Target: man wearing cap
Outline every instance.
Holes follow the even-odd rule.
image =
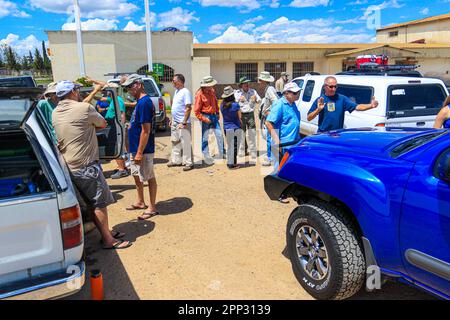
[[[58,147],[70,170],[73,182],[82,198],[87,205],[94,208],[94,223],[101,234],[104,249],[122,249],[131,246],[131,242],[117,239],[125,235],[117,231],[113,234],[109,229],[107,207],[116,202],[103,175],[99,162],[99,154],[96,130],[105,128],[107,124],[103,117],[98,113],[92,105],[86,102],[80,102],[79,86],[70,81],[60,81],[56,86],[56,94],[60,100],[52,115],[52,121],[56,134]],[[102,88],[98,85],[94,91],[98,91]]]
[[[44,99],[40,100],[37,106],[41,111],[47,124],[48,124],[51,130],[52,134],[56,141],[55,134],[55,132],[52,123],[52,114],[58,103],[58,98],[56,94],[56,87],[57,83],[55,82],[51,82],[53,83],[48,84],[46,91],[44,93]]]
[[[224,155],[224,143],[222,133],[219,122],[220,114],[218,103],[215,92],[214,87],[218,82],[210,76],[208,76],[203,78],[200,84],[200,88],[195,95],[194,112],[196,116],[202,123],[202,151],[206,164],[212,164],[213,161],[209,153],[208,142],[209,132],[212,130],[216,138],[219,151],[218,159],[222,159]]]
[[[285,72],[281,72],[280,77],[275,83],[275,88],[279,97],[282,97],[283,94],[282,94],[285,84],[287,84],[289,80],[288,79],[288,74]]]
[[[265,120],[270,113],[273,105],[277,102],[279,98],[274,87],[270,85],[275,79],[268,71],[262,71],[259,76],[258,79],[265,93],[264,100],[264,104],[261,106],[262,110],[262,117],[261,121],[265,121]],[[267,154],[265,159],[262,164],[264,166],[270,166],[272,161],[271,146],[271,138],[270,134],[266,133],[267,149]]]
[[[159,214],[156,207],[157,184],[153,164],[155,148],[155,109],[150,97],[146,94],[143,83],[142,77],[136,74],[132,74],[121,84],[137,101],[130,120],[130,125],[128,130],[129,144],[129,151],[132,155],[131,170],[136,185],[138,198],[136,202],[126,209],[129,210],[145,210],[137,219],[145,220]],[[148,182],[150,202],[150,206],[146,207],[144,199],[144,182]]]
[[[251,159],[255,160],[257,156],[256,143],[256,129],[254,111],[257,103],[261,103],[261,99],[257,92],[252,88],[250,88],[249,84],[251,81],[244,76],[240,78],[239,83],[239,89],[235,93],[235,99],[239,104],[242,115],[242,129],[244,132],[244,137],[248,133],[248,144],[250,147],[250,151]],[[240,145],[240,155],[247,155],[247,141],[244,139],[246,141]],[[245,145],[245,151],[243,150]]]

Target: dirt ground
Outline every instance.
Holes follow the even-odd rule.
[[[286,204],[270,201],[264,191],[260,164],[231,171],[222,163],[185,172],[180,167],[170,168],[166,166],[170,152],[170,137],[166,134],[157,134],[157,145],[155,168],[158,185],[157,206],[161,214],[148,221],[139,221],[135,218],[142,212],[125,211],[125,207],[132,203],[135,197],[134,185],[131,177],[115,180],[107,179],[118,202],[109,207],[110,226],[127,234],[125,238],[134,242],[133,246],[124,250],[102,250],[99,233],[95,230],[87,234],[85,241],[88,270],[100,269],[103,275],[105,299],[306,299],[313,299],[300,286],[294,276],[288,259],[285,255],[285,228],[289,214],[295,207],[294,203]],[[362,291],[353,299],[432,299],[429,295],[405,285],[387,283],[382,292],[368,293]],[[66,299],[90,299],[90,286],[88,275],[82,291]],[[107,176],[115,167],[115,162],[103,165]]]

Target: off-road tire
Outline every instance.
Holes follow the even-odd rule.
[[[288,220],[286,233],[287,241],[287,247],[294,274],[304,289],[316,299],[330,299],[337,300],[349,298],[360,290],[364,282],[366,266],[361,242],[359,241],[355,226],[349,218],[338,208],[325,202],[315,200],[298,206],[292,213]],[[313,227],[319,234],[326,248],[328,257],[328,271],[324,279],[319,281],[309,276],[302,266],[298,257],[296,245],[296,236],[300,229],[305,226]]]

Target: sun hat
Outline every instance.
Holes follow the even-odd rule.
[[[231,96],[234,95],[235,91],[231,86],[227,86],[226,88],[225,86],[223,93],[221,97],[223,98],[223,99]]]
[[[132,84],[136,82],[138,82],[142,83],[143,81],[141,76],[137,74],[132,74],[127,77],[127,78],[121,85],[122,87],[126,87],[131,85]]]
[[[57,82],[51,82],[47,87],[44,93],[44,96],[46,96],[51,93],[56,94],[56,88]]]
[[[246,83],[250,83],[252,81],[250,80],[245,76],[244,76],[240,78],[239,81],[239,85]]]
[[[201,87],[211,87],[216,85],[217,83],[217,81],[211,76],[207,76],[203,78],[200,84]]]
[[[290,75],[286,72],[281,72],[281,74],[279,75],[284,76],[288,76]]]
[[[266,71],[262,71],[259,76],[258,79],[262,81],[269,82],[274,82],[274,77],[270,75],[270,73]]]
[[[81,87],[80,85],[71,81],[65,80],[58,82],[55,89],[56,93],[56,94],[59,98],[63,97],[68,94],[73,90]]]
[[[286,84],[283,89],[283,93],[288,91],[296,93],[300,91],[302,89],[294,82],[290,82]]]

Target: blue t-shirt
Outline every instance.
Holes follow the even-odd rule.
[[[352,112],[357,108],[357,104],[347,97],[341,94],[337,94],[331,97],[324,95],[320,96],[324,98],[325,107],[319,114],[319,119],[318,123],[319,127],[318,132],[324,132],[332,130],[342,129],[344,125],[345,111]],[[308,114],[316,110],[317,108],[319,97],[315,101],[309,111]]]
[[[300,122],[300,113],[295,103],[295,101],[291,106],[285,97],[281,97],[272,107],[271,111],[265,120],[273,123],[274,129],[278,130],[278,135],[280,139],[280,144],[293,142],[299,140]]]
[[[223,101],[220,108],[223,116],[223,122],[224,130],[231,129],[237,129],[241,128],[240,120],[239,119],[238,112],[240,108],[239,104],[235,102],[228,108],[224,108],[224,104]]]
[[[155,139],[154,135],[155,131],[155,113],[154,106],[152,102],[150,97],[147,95],[138,100],[130,120],[130,125],[128,130],[129,144],[129,152],[135,155],[138,149],[140,137],[142,130],[142,124],[149,123],[151,124],[151,132],[146,146],[143,153],[145,154],[154,153],[155,149]]]
[[[443,128],[447,128],[450,129],[450,118],[446,120],[443,125]],[[450,108],[450,105],[447,106]]]

